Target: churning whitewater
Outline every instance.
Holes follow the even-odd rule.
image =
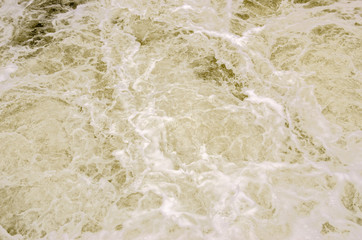
[[[0,0],[0,240],[64,239],[103,240],[152,240],[278,240],[332,239],[358,240],[362,235],[362,6],[360,1],[346,0]]]

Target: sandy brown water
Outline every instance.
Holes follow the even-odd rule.
[[[35,239],[149,239],[275,240],[333,239],[359,240],[362,233],[362,1],[331,0],[91,0],[0,0],[0,240]]]

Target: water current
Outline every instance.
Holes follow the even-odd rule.
[[[128,239],[247,240],[362,239],[362,225],[362,1],[332,0],[0,0],[0,240],[55,239]]]

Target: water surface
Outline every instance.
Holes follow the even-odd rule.
[[[10,240],[21,239],[200,239],[250,240],[358,239],[362,234],[362,27],[361,1],[331,0],[160,0],[0,0],[0,239]]]

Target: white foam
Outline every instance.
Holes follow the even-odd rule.
[[[253,103],[259,103],[257,104],[264,103],[276,111],[280,116],[284,117],[283,106],[280,104],[279,104],[273,99],[266,97],[258,96],[256,95],[254,90],[248,90],[244,92],[249,96],[246,100]]]
[[[4,81],[9,80],[11,74],[17,71],[18,68],[16,64],[10,64],[5,67],[1,67],[0,70],[0,82]]]

